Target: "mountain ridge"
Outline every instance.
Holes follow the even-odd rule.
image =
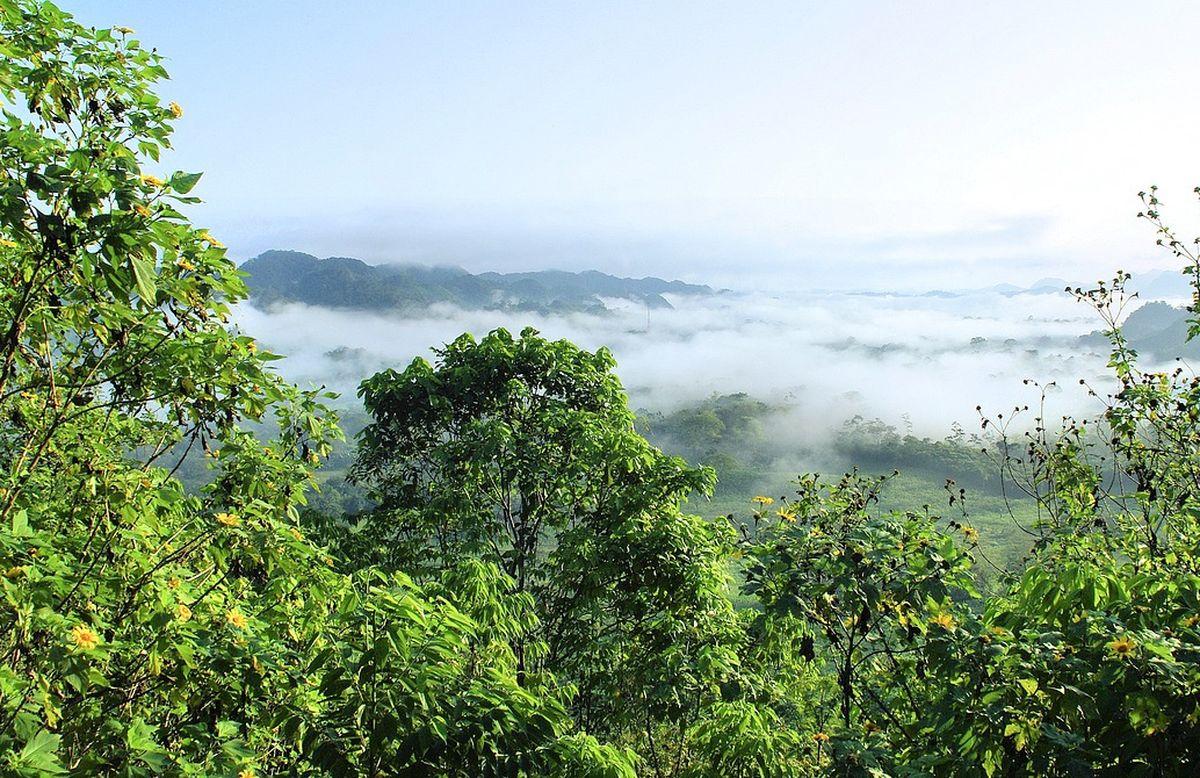
[[[609,310],[601,298],[620,298],[642,303],[651,308],[672,308],[664,294],[703,296],[716,294],[712,287],[655,277],[631,278],[616,276],[594,270],[578,271],[549,270],[509,273],[487,272],[474,274],[460,267],[405,264],[369,264],[353,257],[321,257],[294,250],[268,250],[244,262],[240,268],[246,275],[252,300],[266,304],[296,302],[329,307],[368,310],[407,311],[444,302],[468,309],[515,310],[548,313],[604,313]]]

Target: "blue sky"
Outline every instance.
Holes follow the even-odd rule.
[[[1159,2],[853,3],[487,2],[183,2],[179,0],[62,0],[88,25],[126,24],[168,56],[172,78],[160,91],[186,108],[169,166],[207,172],[198,193],[208,201],[196,215],[242,259],[272,246],[395,261],[458,264],[475,270],[568,267],[767,285],[958,286],[1051,274],[1084,280],[1124,267],[1163,266],[1148,226],[1135,221],[1137,190],[1157,182],[1180,223],[1200,224],[1190,189],[1200,183],[1200,108],[1193,97],[1200,66],[1200,4]]]

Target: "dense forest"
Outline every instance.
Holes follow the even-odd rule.
[[[159,169],[184,108],[157,95],[163,60],[125,28],[88,29],[41,0],[0,0],[0,312],[0,771],[7,775],[405,775],[420,776],[1195,775],[1200,765],[1200,380],[1187,370],[1145,371],[1120,326],[1127,276],[1074,294],[1096,311],[1110,354],[1112,389],[1097,387],[1103,414],[1054,424],[1033,407],[982,416],[979,432],[928,441],[866,419],[851,419],[834,445],[846,471],[831,478],[793,473],[786,491],[758,492],[770,461],[770,405],[745,395],[720,396],[672,415],[634,414],[610,356],[527,331],[464,335],[424,359],[370,376],[358,389],[364,412],[347,441],[326,395],[289,386],[271,366],[275,358],[230,322],[231,309],[249,290],[221,242],[187,217],[200,174]],[[1156,190],[1149,191],[1142,214],[1193,285],[1185,336],[1200,335],[1200,262],[1161,220]],[[994,560],[974,492],[1002,501],[1019,550]],[[355,497],[349,506],[320,492],[330,455]],[[893,499],[895,462],[909,463],[926,495]],[[715,497],[750,505],[741,517],[696,507]]]

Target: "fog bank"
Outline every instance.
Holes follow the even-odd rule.
[[[264,309],[245,302],[235,310],[238,325],[287,358],[279,363],[282,373],[302,385],[324,384],[352,399],[359,380],[382,368],[402,366],[467,331],[479,336],[498,326],[515,331],[531,325],[550,338],[567,338],[589,349],[611,348],[633,406],[667,411],[716,393],[744,392],[791,407],[790,417],[812,434],[857,413],[909,425],[922,434],[943,435],[955,421],[971,428],[977,420],[976,405],[996,413],[1037,399],[1023,379],[1060,383],[1049,410],[1051,416],[1089,409],[1077,380],[1105,381],[1105,355],[1076,341],[1100,325],[1094,312],[1062,293],[1007,295],[989,291],[954,297],[886,296],[809,292],[774,296],[728,293],[709,297],[671,298],[672,310],[652,310],[627,300],[606,300],[610,315],[544,315],[437,307],[416,318],[288,304]]]

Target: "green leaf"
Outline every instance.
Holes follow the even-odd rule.
[[[57,753],[60,741],[60,736],[44,730],[40,730],[25,745],[17,755],[14,766],[20,774],[39,775],[63,775],[67,773],[63,768]]]
[[[29,529],[27,513],[24,509],[14,512],[12,519],[12,534],[16,537],[22,537],[32,534]]]
[[[157,291],[155,270],[152,262],[142,257],[132,257],[131,262],[139,295],[144,302],[150,306],[154,305]]]
[[[191,191],[202,177],[203,173],[189,173],[177,172],[173,174],[168,182],[169,186],[176,192],[180,194],[186,194]]]

